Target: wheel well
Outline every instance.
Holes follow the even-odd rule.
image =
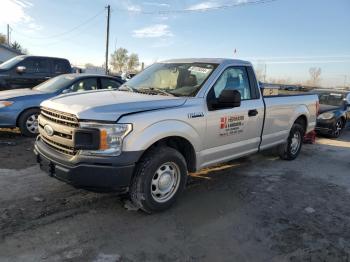
[[[343,116],[341,116],[341,119],[345,125],[346,122],[346,118]]]
[[[305,115],[302,115],[300,116],[296,119],[294,123],[298,123],[298,124],[302,125],[303,128],[306,133],[307,125],[307,119]]]
[[[19,120],[20,118],[23,114],[24,113],[29,110],[36,109],[40,110],[40,108],[38,107],[30,107],[32,108],[27,108],[21,112],[18,116],[16,120],[16,126],[19,127]]]
[[[196,157],[194,148],[192,144],[186,139],[182,137],[174,136],[170,136],[172,137],[167,137],[160,140],[151,145],[144,153],[144,154],[152,148],[162,146],[167,146],[175,149],[181,153],[185,159],[187,166],[188,172],[192,172],[196,171]]]

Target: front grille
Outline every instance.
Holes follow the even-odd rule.
[[[56,150],[65,154],[72,155],[76,155],[77,151],[73,148],[75,147],[68,147],[65,145],[55,142],[52,140],[46,138],[42,136],[41,137],[43,142],[51,147],[52,147]]]
[[[41,108],[41,114],[46,118],[56,123],[72,127],[78,127],[79,125],[77,118],[74,115],[58,111],[45,108]]]
[[[68,155],[76,155],[77,151],[74,147],[73,135],[75,128],[79,128],[79,123],[77,119],[74,115],[46,108],[41,108],[41,113],[38,118],[39,124],[39,132],[43,142],[55,150]],[[49,125],[53,130],[52,134],[48,134],[44,129],[46,125]]]

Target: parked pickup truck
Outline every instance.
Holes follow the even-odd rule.
[[[304,134],[315,128],[318,97],[312,94],[289,96],[262,97],[251,63],[245,61],[226,59],[182,59],[162,62],[154,64],[121,86],[118,91],[95,91],[82,94],[69,94],[44,101],[41,105],[41,113],[39,117],[39,133],[34,150],[41,168],[51,175],[80,187],[95,188],[110,188],[124,192],[128,191],[133,204],[147,212],[154,212],[166,209],[176,200],[185,187],[187,175],[200,169],[247,155],[272,147],[278,147],[280,158],[288,160],[296,159],[301,149]]]
[[[0,65],[0,91],[5,90],[10,90],[22,88],[31,88],[51,78],[59,75],[68,73],[72,73],[72,69],[70,64],[68,60],[63,58],[48,57],[27,55],[20,55],[6,61]]]

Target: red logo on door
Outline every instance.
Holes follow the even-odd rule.
[[[223,129],[227,127],[227,117],[221,117],[220,122],[220,129]]]

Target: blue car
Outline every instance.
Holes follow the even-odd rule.
[[[35,136],[38,132],[38,125],[37,120],[40,110],[40,103],[55,96],[68,93],[102,89],[116,89],[125,82],[121,78],[103,75],[81,74],[64,74],[51,79],[33,88],[9,90],[5,91],[0,91],[0,128],[13,128],[18,127],[23,135],[28,136]]]

